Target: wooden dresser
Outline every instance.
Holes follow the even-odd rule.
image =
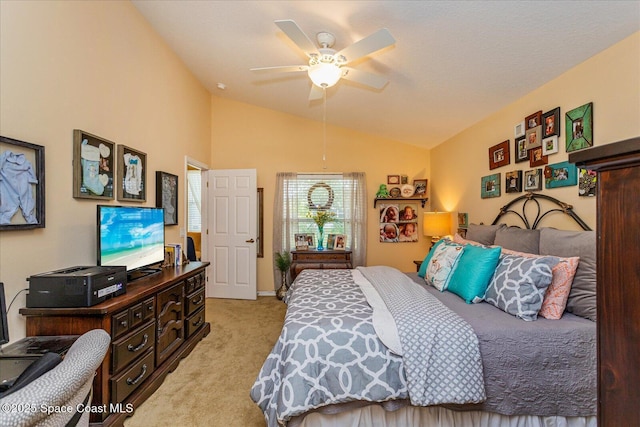
[[[128,283],[126,293],[97,305],[85,308],[21,308],[20,313],[26,316],[27,336],[56,335],[78,335],[93,329],[103,329],[111,334],[112,343],[94,381],[92,406],[106,410],[90,414],[92,425],[122,425],[125,419],[160,386],[167,374],[175,369],[182,358],[188,355],[202,338],[209,334],[210,326],[205,320],[205,294],[206,276],[205,269],[210,263],[193,262],[177,268],[165,268],[159,273]]]
[[[290,268],[291,280],[294,280],[299,273],[305,269],[353,269],[351,259],[351,250],[343,250],[295,250],[291,251],[292,257],[292,263]]]
[[[598,425],[603,427],[640,426],[640,204],[640,137],[615,143],[600,146],[570,154],[568,159],[579,166],[598,172],[597,191],[597,322],[598,344]]]

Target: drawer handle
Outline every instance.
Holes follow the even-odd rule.
[[[147,309],[149,312],[153,312],[154,308],[153,305],[149,305]]]
[[[128,326],[128,322],[125,320],[124,320],[120,322],[121,326],[125,328]]]
[[[201,294],[197,301],[193,300],[192,299],[192,303],[195,305],[198,305],[202,303],[204,299],[204,296]]]
[[[130,344],[127,346],[128,350],[132,352],[136,352],[142,349],[147,344],[148,340],[148,334],[145,333],[143,337],[143,342],[137,346],[135,347],[131,344]]]
[[[144,364],[142,366],[142,371],[139,376],[138,375],[135,379],[127,378],[126,383],[129,385],[134,385],[138,382],[143,378],[147,371],[147,366],[148,365]]]
[[[192,324],[195,328],[196,327],[203,323],[203,317],[201,316],[194,322],[192,322]]]
[[[142,318],[142,313],[140,312],[136,312],[135,315],[135,317],[139,319]]]

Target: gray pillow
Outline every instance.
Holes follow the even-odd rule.
[[[540,233],[540,254],[564,257],[579,256],[580,260],[573,281],[567,304],[566,310],[574,314],[596,322],[596,231],[567,231],[550,228],[541,228]]]
[[[511,250],[533,254],[539,254],[540,234],[540,230],[523,229],[513,226],[497,229],[495,237],[494,244]]]
[[[545,292],[552,280],[552,268],[557,264],[557,260],[551,257],[529,258],[513,255],[502,255],[484,297],[485,301],[508,313],[527,321],[536,320],[542,304]]]
[[[480,243],[486,245],[493,245],[494,243],[496,232],[499,229],[507,227],[503,224],[493,225],[484,225],[470,224],[468,227],[465,239]]]

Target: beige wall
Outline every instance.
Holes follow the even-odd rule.
[[[517,194],[505,194],[503,189],[501,197],[490,199],[480,199],[481,177],[500,172],[503,187],[505,172],[521,169],[530,170],[528,163],[515,163],[493,170],[488,169],[488,148],[505,140],[510,140],[511,152],[513,157],[514,126],[526,116],[540,110],[545,112],[559,106],[561,110],[561,123],[560,152],[549,156],[549,164],[566,161],[564,120],[565,112],[593,101],[594,145],[602,145],[640,135],[640,33],[637,33],[595,56],[505,108],[457,135],[431,151],[432,202],[436,208],[453,211],[468,212],[470,223],[491,223],[501,207],[517,196]],[[595,199],[577,196],[577,186],[542,190],[543,193],[574,205],[575,211],[594,229],[596,224]]]
[[[26,277],[42,272],[78,265],[96,265],[95,221],[97,200],[76,200],[72,196],[72,129],[80,129],[147,153],[147,205],[155,205],[155,170],[178,174],[183,184],[185,155],[206,162],[210,159],[210,95],[152,30],[136,9],[128,2],[13,2],[1,1],[0,9],[0,135],[45,146],[46,164],[46,229],[0,231],[0,281],[5,283],[7,298],[11,299],[18,291],[27,287]],[[9,314],[11,340],[22,338],[26,330],[18,309],[26,304],[23,292],[17,299]],[[179,227],[167,227],[167,241],[179,241]],[[179,220],[184,228],[184,191],[180,191]]]
[[[258,260],[258,291],[272,291],[274,287],[273,281],[272,226],[275,177],[277,172],[365,172],[367,177],[368,203],[368,224],[367,265],[383,264],[390,265],[405,271],[415,271],[414,259],[422,259],[427,249],[427,243],[422,235],[418,243],[379,243],[377,210],[373,209],[373,200],[380,184],[385,183],[387,174],[407,174],[410,180],[429,177],[429,151],[414,146],[333,126],[327,126],[327,170],[323,169],[322,154],[323,141],[322,123],[212,96],[212,156],[210,164],[212,168],[257,168],[258,187],[264,187],[265,257]]]

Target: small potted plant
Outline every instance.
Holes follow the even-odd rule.
[[[275,252],[274,257],[275,264],[277,268],[281,273],[281,284],[280,288],[276,292],[276,297],[280,300],[284,299],[284,297],[288,289],[288,275],[289,271],[292,261],[289,252],[285,251],[286,252]]]

